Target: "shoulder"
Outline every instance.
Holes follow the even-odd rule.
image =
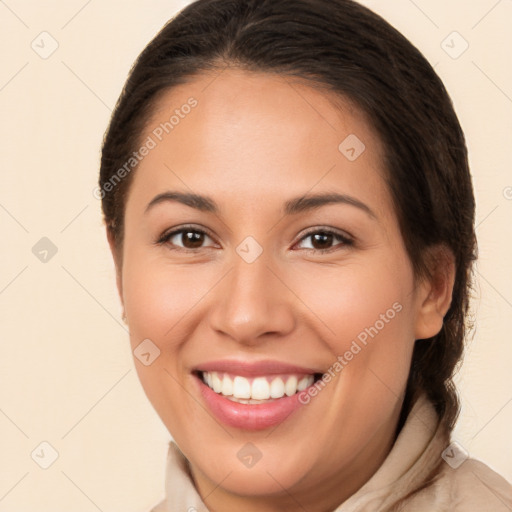
[[[512,485],[505,479],[484,463],[475,459],[467,459],[456,469],[445,463],[435,479],[434,483],[416,494],[404,510],[424,511],[431,510],[432,505],[436,506],[435,510],[448,510],[452,512],[512,512]]]
[[[467,459],[458,468],[454,469],[447,464],[445,464],[440,478],[445,480],[444,485],[448,485],[454,491],[456,502],[461,504],[461,511],[467,510],[512,511],[512,485],[504,478],[484,463],[475,459]]]

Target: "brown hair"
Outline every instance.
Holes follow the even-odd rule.
[[[448,247],[455,257],[456,271],[452,302],[440,333],[428,340],[416,341],[399,427],[419,393],[426,392],[448,430],[452,429],[459,412],[459,404],[452,377],[457,364],[462,356],[467,323],[472,264],[477,250],[474,228],[475,205],[464,136],[449,97],[441,81],[422,54],[402,35],[375,13],[351,0],[198,0],[184,9],[161,30],[136,60],[117,104],[104,139],[99,182],[105,223],[121,255],[125,203],[133,172],[129,173],[106,193],[106,186],[138,146],[143,129],[160,94],[202,72],[233,66],[249,71],[268,72],[309,80],[312,86],[326,87],[356,104],[369,118],[384,144],[386,177],[407,251],[417,276],[429,275],[429,248],[441,245]]]

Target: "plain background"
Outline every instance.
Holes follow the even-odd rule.
[[[2,247],[0,265],[1,358],[0,369],[0,511],[33,512],[147,511],[162,498],[168,433],[147,400],[137,378],[115,285],[114,270],[101,221],[99,202],[93,195],[98,173],[101,140],[112,110],[133,60],[167,20],[188,2],[165,0],[144,1],[98,0],[38,1],[0,0],[1,65],[0,70],[0,230]],[[512,309],[512,175],[511,171],[512,77],[509,53],[512,46],[512,0],[367,0],[362,2],[386,18],[424,53],[446,84],[467,137],[477,202],[477,219],[480,250],[475,297],[476,331],[457,379],[464,407],[454,437],[469,452],[512,481],[512,454],[510,436],[512,421],[512,345],[509,332]],[[47,470],[35,463],[43,441],[50,443],[60,456]],[[40,245],[46,236],[58,251],[41,262]],[[39,54],[50,51],[53,39],[59,48],[45,60]]]

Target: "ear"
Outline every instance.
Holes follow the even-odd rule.
[[[451,250],[443,245],[434,247],[429,256],[430,277],[424,277],[418,286],[417,305],[417,312],[415,328],[415,339],[425,339],[430,338],[439,333],[442,328],[444,317],[449,309],[451,304],[456,271],[455,258]]]
[[[123,316],[124,314],[124,305],[123,296],[122,281],[121,262],[121,258],[119,254],[118,248],[116,247],[114,234],[111,228],[107,226],[106,231],[107,238],[114,262],[116,271],[116,282],[118,291],[123,309]]]

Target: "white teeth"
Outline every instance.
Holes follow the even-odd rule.
[[[251,387],[251,399],[261,400],[270,399],[270,386],[268,382],[265,377],[255,378]]]
[[[249,382],[246,378],[239,376],[235,376],[233,383],[233,397],[238,398],[251,399],[251,386]]]
[[[270,387],[270,396],[273,398],[280,398],[284,396],[285,392],[285,386],[283,380],[279,377],[272,380]]]
[[[217,373],[213,373],[212,376],[213,389],[216,393],[220,393],[222,388],[222,382],[219,377]]]
[[[299,381],[297,385],[297,389],[299,392],[304,390],[305,389],[313,383],[313,381],[310,381],[310,376],[305,376]]]
[[[314,375],[299,376],[295,375],[281,376],[263,376],[250,379],[240,376],[236,376],[232,377],[225,373],[213,372],[203,372],[203,381],[212,389],[216,392],[233,400],[243,403],[258,403],[262,401],[281,398],[285,396],[291,396],[305,389],[313,384],[314,380]]]
[[[233,381],[226,375],[224,375],[222,382],[222,386],[221,393],[225,396],[229,396],[233,395]]]
[[[285,392],[287,396],[291,396],[296,393],[297,389],[298,380],[296,376],[293,376],[289,377],[285,385]]]

